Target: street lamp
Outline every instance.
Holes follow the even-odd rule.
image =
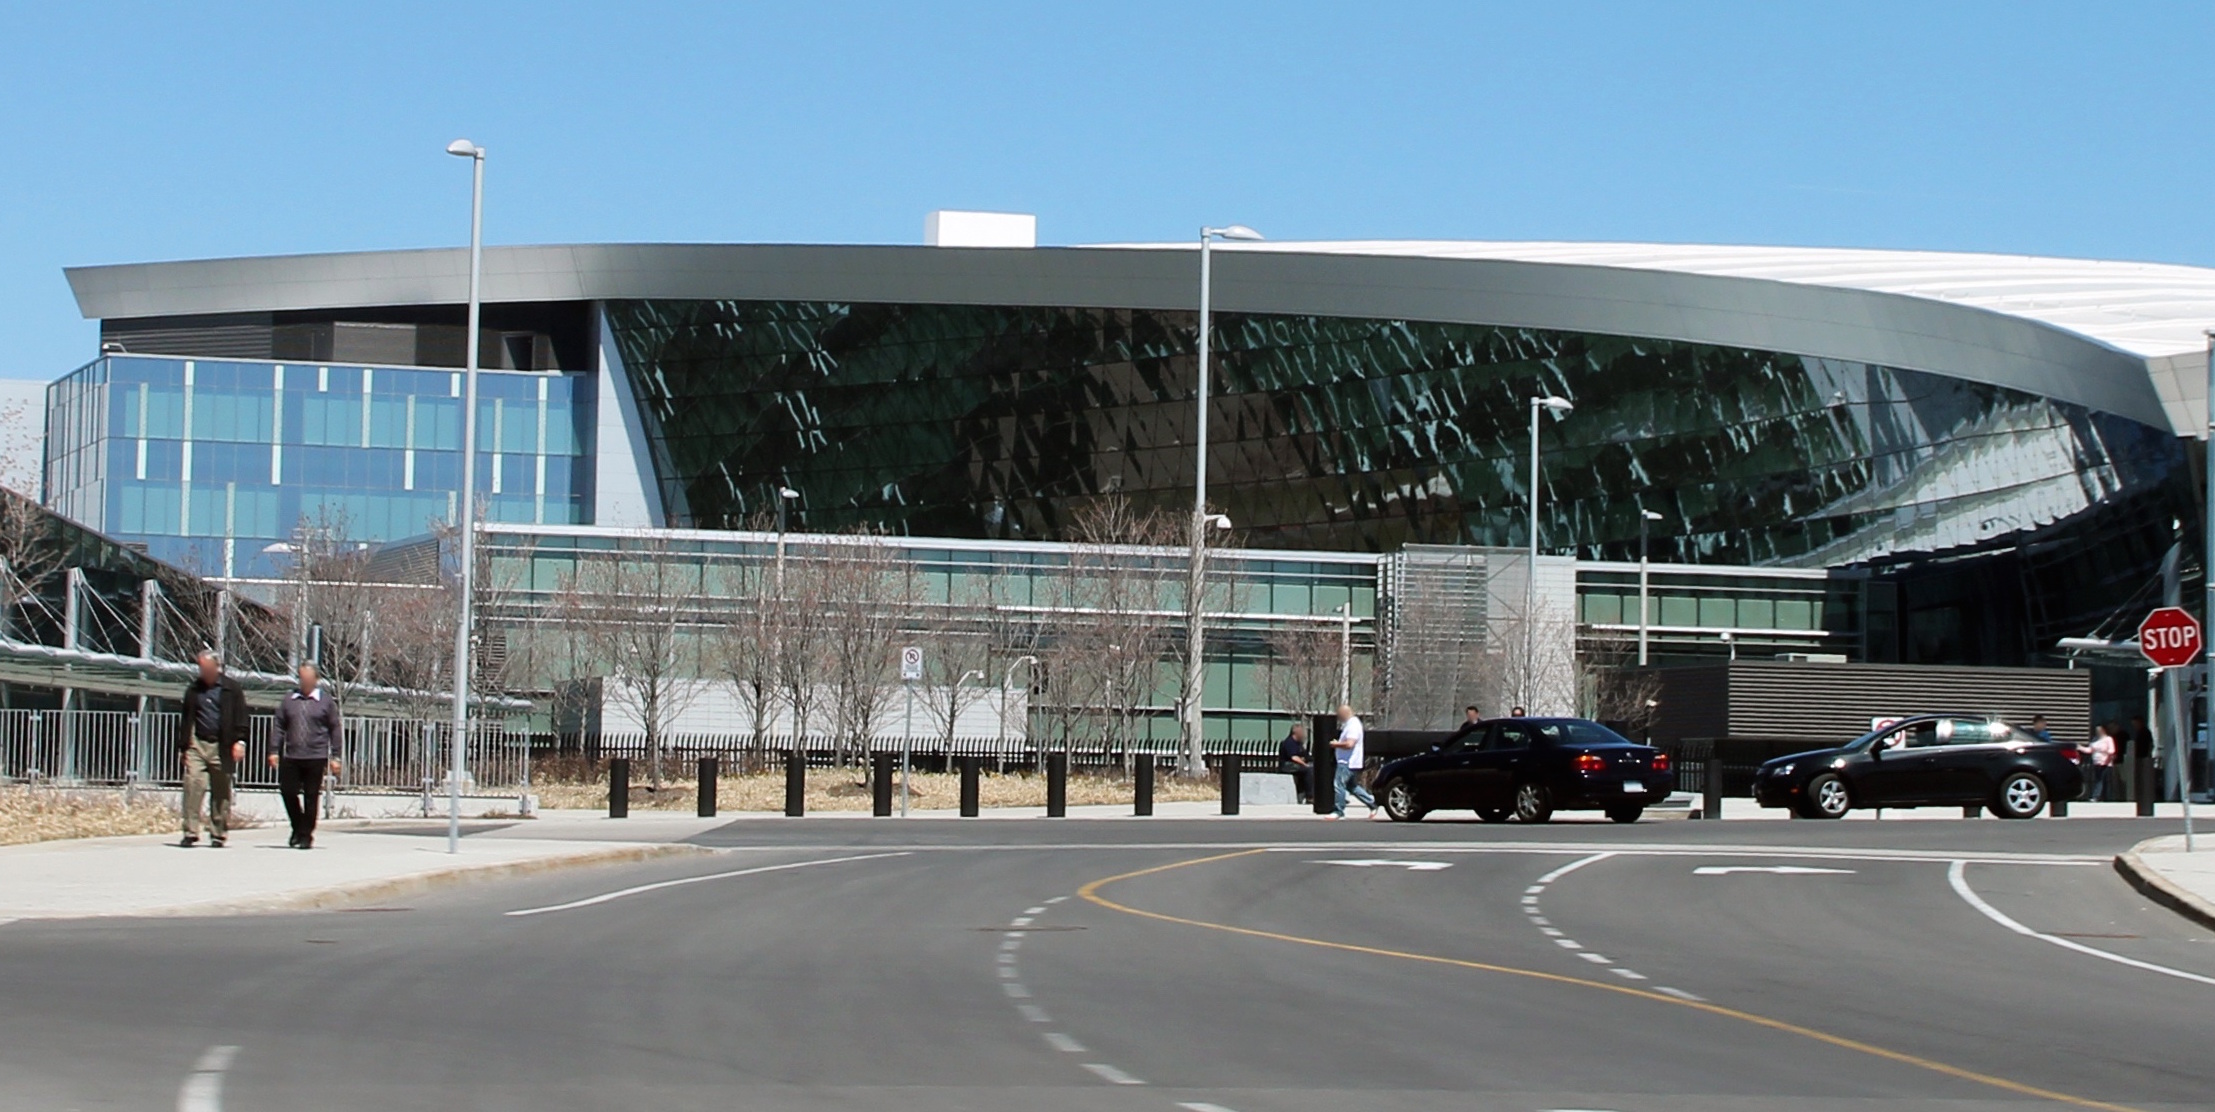
[[[1000,767],[1004,768],[1008,705],[1013,673],[1017,667],[1030,666],[1034,671],[1039,662],[1038,658],[1032,655],[1024,655],[1011,662],[1004,673],[1001,694],[999,718],[999,732],[996,759]]]
[[[1537,605],[1536,581],[1540,534],[1539,518],[1540,482],[1539,418],[1541,409],[1564,415],[1574,411],[1573,403],[1559,396],[1547,395],[1530,398],[1530,426],[1529,523],[1528,527],[1529,557],[1526,579],[1524,658],[1521,673],[1521,704],[1527,708],[1535,708],[1532,679],[1535,668]]]
[[[776,554],[776,586],[781,600],[784,584],[787,519],[787,503],[800,498],[800,493],[788,486],[780,484],[777,490],[776,513],[777,531]]]
[[[1641,508],[1640,513],[1640,540],[1638,605],[1639,609],[1638,642],[1638,664],[1642,667],[1648,665],[1648,603],[1649,581],[1648,534],[1650,523],[1662,520],[1662,514]]]
[[[1185,683],[1186,700],[1181,710],[1187,769],[1196,773],[1204,763],[1201,715],[1205,674],[1201,655],[1204,647],[1203,612],[1206,527],[1219,520],[1220,527],[1227,528],[1229,519],[1207,514],[1207,458],[1210,381],[1212,275],[1212,246],[1215,240],[1260,241],[1265,237],[1247,226],[1235,224],[1223,227],[1202,227],[1200,235],[1200,274],[1197,337],[1196,444],[1195,500],[1191,525],[1187,593],[1187,665]]]
[[[459,532],[460,598],[454,655],[454,682],[449,793],[448,853],[458,853],[460,788],[464,770],[469,721],[470,654],[473,619],[474,557],[474,492],[481,302],[481,222],[485,149],[465,139],[456,139],[445,148],[448,154],[472,160],[472,194],[467,312],[461,485],[457,500],[457,525]]]
[[[1340,616],[1341,636],[1339,705],[1350,705],[1350,654],[1351,632],[1351,606],[1350,601],[1338,605],[1334,610]]]

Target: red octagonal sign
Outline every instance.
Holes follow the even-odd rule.
[[[2155,610],[2141,623],[2138,634],[2141,653],[2156,666],[2175,667],[2190,663],[2199,655],[2202,645],[2202,633],[2200,623],[2182,608],[2164,607]]]

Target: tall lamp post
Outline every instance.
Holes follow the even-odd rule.
[[[445,150],[451,155],[472,159],[472,187],[461,479],[456,515],[459,534],[460,597],[454,654],[454,682],[449,793],[448,853],[458,853],[460,792],[468,736],[473,610],[475,528],[474,511],[478,369],[480,355],[481,225],[485,149],[465,139],[456,139]]]
[[[1016,668],[1027,666],[1035,670],[1040,661],[1033,655],[1023,655],[1010,663],[1004,674],[1000,700],[998,750],[996,757],[999,767],[1004,768],[1006,753],[1007,716],[1013,673]]]
[[[1521,672],[1521,704],[1531,713],[1539,713],[1533,702],[1537,611],[1536,575],[1540,543],[1540,414],[1542,410],[1564,415],[1574,411],[1574,404],[1560,396],[1546,395],[1530,398],[1529,446],[1530,450],[1528,542],[1529,556],[1526,578],[1524,657]]]
[[[1639,610],[1638,633],[1638,665],[1642,667],[1648,665],[1649,599],[1649,527],[1652,522],[1662,520],[1662,514],[1641,508],[1640,513],[1640,538],[1638,606]]]
[[[1190,547],[1186,601],[1187,619],[1187,653],[1184,704],[1181,709],[1187,771],[1197,773],[1204,764],[1201,711],[1205,676],[1202,652],[1204,645],[1203,617],[1206,533],[1212,521],[1207,509],[1208,417],[1210,382],[1212,271],[1212,245],[1216,240],[1259,241],[1264,236],[1248,227],[1236,224],[1223,227],[1202,227],[1200,235],[1200,273],[1197,335],[1196,442],[1195,500],[1189,531]],[[1227,528],[1228,518],[1219,519]]]
[[[1351,603],[1349,601],[1338,605],[1335,609],[1340,618],[1341,630],[1339,704],[1350,705],[1350,655],[1351,633]]]
[[[777,533],[776,550],[775,585],[781,600],[784,585],[787,521],[787,504],[800,497],[799,492],[781,483],[777,488],[776,515]]]

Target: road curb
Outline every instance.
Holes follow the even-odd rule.
[[[645,861],[665,858],[716,855],[720,850],[679,842],[603,848],[578,853],[478,865],[466,865],[413,875],[385,878],[254,899],[209,902],[124,912],[39,917],[53,918],[199,917],[310,911],[345,905],[404,897],[459,884],[508,879],[576,867]]]
[[[2140,893],[2205,927],[2215,928],[2215,904],[2173,882],[2143,860],[2138,850],[2149,843],[2142,843],[2114,857],[2114,866],[2117,872]]]

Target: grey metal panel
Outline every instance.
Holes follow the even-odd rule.
[[[1555,263],[1223,250],[1218,256],[1216,301],[1223,310],[1506,325],[1667,339],[1826,357],[1936,373],[2042,395],[2165,428],[2173,427],[2141,358],[2052,326],[1987,310],[1902,295],[1745,278]],[[1196,301],[1197,277],[1189,251],[1123,248],[976,249],[880,246],[638,244],[508,247],[485,252],[486,300],[776,299],[906,303],[1182,308]],[[69,269],[67,275],[85,316],[107,318],[460,302],[466,294],[466,251],[445,249],[178,262]]]
[[[2054,669],[1766,662],[1744,661],[1711,670],[1727,673],[1728,738],[1807,742],[1811,747],[1840,744],[1867,731],[1871,718],[1936,713],[1993,714],[2022,727],[2036,714],[2047,715],[2056,739],[2079,740],[2090,734],[2090,672]]]

